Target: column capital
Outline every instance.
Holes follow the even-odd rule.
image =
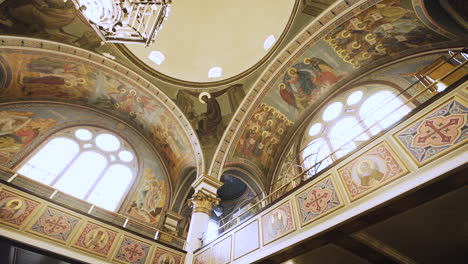
[[[198,176],[196,180],[193,182],[192,186],[194,189],[196,194],[199,190],[204,190],[214,194],[215,198],[216,197],[216,193],[219,188],[223,185],[223,183],[217,179],[207,174],[203,173],[202,175]]]
[[[216,194],[209,191],[205,189],[201,189],[196,192],[191,199],[188,200],[189,204],[193,206],[193,213],[195,213],[199,212],[204,213],[208,215],[210,215],[211,211],[213,207],[214,206],[218,205],[220,201],[220,199],[216,197]]]

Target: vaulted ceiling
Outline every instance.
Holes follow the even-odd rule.
[[[446,30],[428,17],[423,0],[343,1],[256,1],[198,1],[180,0],[174,1],[169,19],[154,44],[148,48],[131,45],[103,44],[70,2],[45,0],[46,5],[40,5],[38,0],[24,1],[0,0],[0,77],[0,99],[3,103],[14,101],[53,101],[91,108],[116,118],[135,128],[151,143],[159,154],[174,185],[195,168],[198,175],[205,173],[220,178],[226,166],[244,168],[267,184],[290,139],[311,112],[331,95],[371,69],[413,54],[428,51],[438,47],[462,45],[463,38]],[[207,117],[207,105],[198,99],[201,92],[209,92],[219,106],[221,118],[215,121],[216,128],[208,134],[200,122],[214,122]],[[160,66],[147,59],[150,51],[161,51],[165,56],[165,60]],[[266,147],[256,154],[249,152],[249,138],[262,141]],[[208,69],[213,66],[223,67],[222,77],[208,78]],[[264,41],[271,34],[277,40],[267,51],[263,47]],[[297,75],[300,71],[310,73],[308,79]],[[333,4],[318,16],[329,4]]]

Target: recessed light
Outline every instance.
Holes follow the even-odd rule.
[[[208,73],[208,77],[210,78],[214,78],[221,77],[222,73],[222,68],[220,67],[211,67],[213,68],[209,69]]]
[[[161,65],[165,58],[164,54],[159,51],[151,51],[148,57],[149,59],[158,65]]]
[[[275,42],[276,40],[274,36],[272,35],[271,35],[267,37],[264,43],[264,45],[263,45],[265,50],[267,50],[271,48]]]

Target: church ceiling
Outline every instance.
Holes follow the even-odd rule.
[[[1,81],[0,100],[53,100],[88,105],[117,116],[137,127],[149,138],[160,152],[174,181],[185,168],[192,167],[216,177],[221,177],[224,164],[246,164],[254,171],[266,175],[273,169],[285,143],[312,110],[332,94],[357,77],[376,67],[409,55],[443,46],[461,44],[457,37],[440,28],[425,13],[422,0],[385,0],[363,1],[356,0],[338,1],[309,24],[286,45],[278,38],[275,51],[256,59],[261,61],[270,56],[257,71],[235,79],[217,80],[206,86],[188,80],[178,83],[143,67],[114,44],[102,44],[83,19],[68,2],[46,0],[47,5],[38,5],[39,0],[23,1],[4,0],[0,4],[0,30],[1,34],[25,36],[55,41],[71,45],[58,45],[51,42],[26,39],[22,42],[15,38],[13,47],[7,47],[9,39],[4,37],[0,46],[3,71],[10,68],[10,76]],[[306,7],[314,6],[314,1],[303,1],[299,9],[298,1],[280,1],[289,3],[282,17],[284,23],[276,33],[283,36],[286,31],[298,30],[290,23],[291,15],[298,10],[307,13]],[[200,96],[201,91],[210,92],[212,104],[203,101]],[[188,42],[181,31],[174,39]],[[248,62],[242,70],[249,69],[255,62]],[[249,37],[240,37],[230,41],[236,43]],[[214,121],[217,126],[206,126]],[[231,77],[243,71],[238,69]],[[231,56],[236,53],[225,51]],[[95,54],[101,54],[113,60]]]
[[[326,98],[358,76],[378,66],[408,55],[430,50],[445,45],[462,45],[463,41],[456,38],[449,38],[446,30],[427,26],[420,18],[427,20],[418,1],[404,0],[385,0],[362,3],[349,8],[348,4],[353,4],[358,1],[337,2],[334,8],[323,14],[299,35],[288,46],[267,69],[247,95],[227,130],[224,138],[232,138],[228,142],[222,140],[218,149],[227,150],[228,154],[218,153],[210,169],[210,175],[219,175],[224,162],[243,162],[260,169],[265,175],[276,167],[275,159],[283,152],[281,147],[312,109],[323,102]]]
[[[101,56],[97,56],[83,50],[77,50],[69,46],[64,46],[31,39],[21,41],[17,38],[2,38],[11,46],[7,47],[5,45],[0,47],[0,60],[2,77],[6,76],[0,88],[0,101],[56,101],[82,105],[88,105],[115,116],[139,129],[153,144],[161,156],[172,178],[173,182],[177,181],[181,171],[189,167],[196,167],[201,171],[202,161],[202,156],[198,141],[192,129],[175,104],[159,90],[148,82],[130,71]],[[43,47],[39,51],[32,47]],[[17,45],[30,47],[18,47]]]

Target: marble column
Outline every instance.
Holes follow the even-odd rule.
[[[202,237],[207,228],[211,215],[212,208],[219,203],[220,199],[216,197],[216,193],[223,183],[205,174],[198,178],[192,185],[195,190],[193,197],[187,201],[193,208],[187,239],[187,243],[186,247],[187,255],[186,263],[192,263],[193,251],[202,246]]]

